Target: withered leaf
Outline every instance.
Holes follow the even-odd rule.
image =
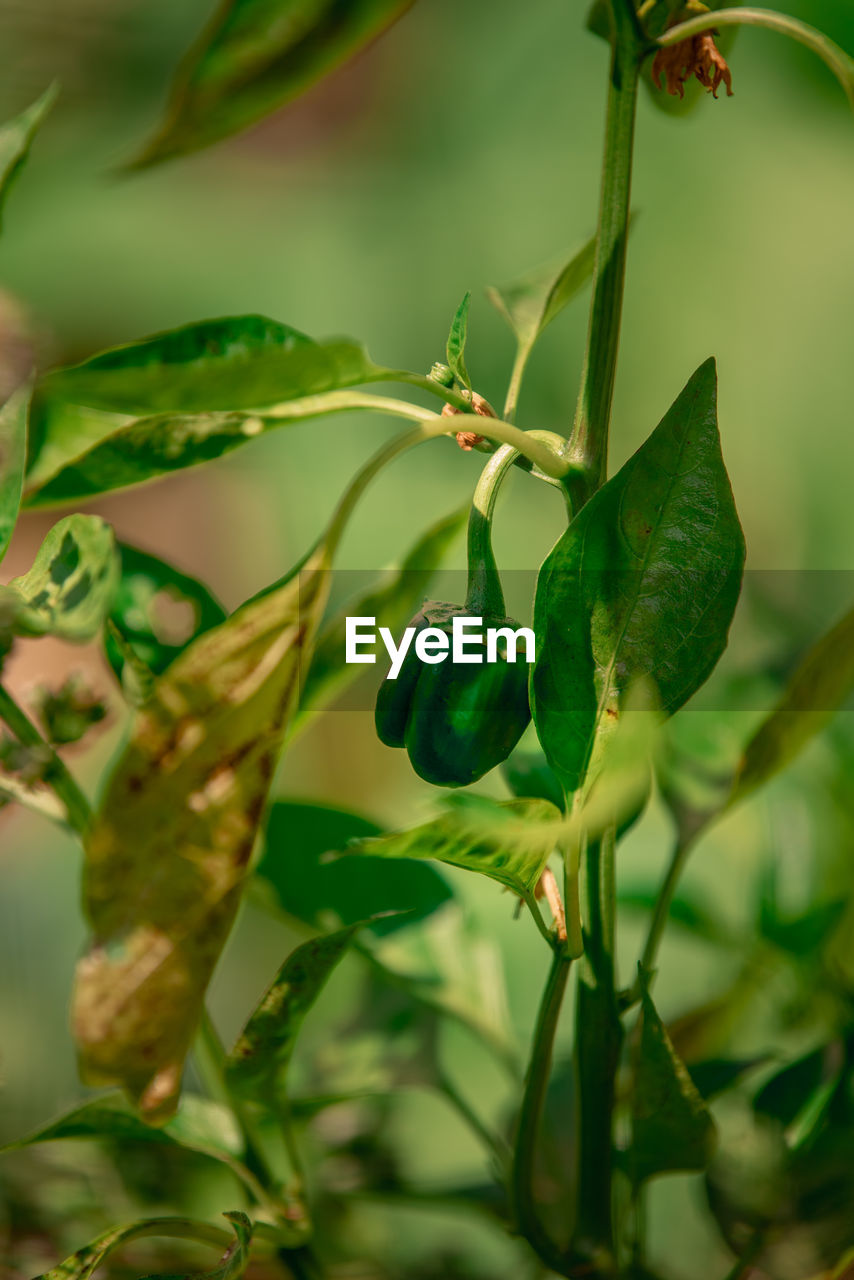
[[[88,1081],[124,1086],[150,1122],[164,1121],[176,1108],[184,1059],[199,1018],[205,990],[236,913],[249,860],[278,755],[328,595],[330,555],[322,545],[298,572],[274,591],[252,601],[219,626],[198,637],[155,682],[150,698],[137,714],[130,741],[114,770],[85,846],[84,900],[94,939],[78,965],[73,1004],[73,1024],[82,1073]]]

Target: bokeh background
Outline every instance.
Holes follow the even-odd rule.
[[[339,333],[363,339],[379,362],[426,371],[441,355],[450,317],[465,289],[474,291],[467,360],[476,387],[495,404],[502,400],[513,344],[483,291],[579,245],[594,229],[608,50],[583,28],[585,4],[542,0],[472,4],[423,0],[377,45],[265,124],[209,151],[140,175],[120,172],[158,118],[175,65],[212,7],[208,0],[1,0],[0,117],[14,114],[57,78],[63,92],[8,206],[0,249],[0,374],[9,381],[34,346],[42,363],[69,362],[109,345],[201,318],[259,311],[319,337]],[[638,118],[635,206],[612,445],[613,468],[637,448],[702,359],[718,356],[723,447],[758,582],[776,602],[771,641],[745,646],[729,659],[731,674],[751,660],[762,692],[770,652],[784,662],[846,604],[853,558],[852,318],[854,174],[851,119],[841,90],[820,62],[780,37],[747,29],[731,51],[736,94],[676,120],[642,99]],[[387,421],[355,415],[291,427],[206,468],[98,504],[119,534],[204,579],[230,608],[281,574],[312,541],[352,471],[392,429]],[[81,1097],[66,1020],[71,973],[85,934],[78,903],[79,856],[72,844],[28,815],[0,813],[0,1140],[13,1139]],[[718,827],[697,851],[688,879],[736,927],[748,928],[761,860],[774,851],[796,904],[850,841],[844,792],[828,800],[835,755],[825,739],[761,800]],[[332,709],[303,737],[281,767],[279,793],[353,808],[385,825],[409,824],[430,813],[432,798],[402,756],[377,744],[368,711]],[[379,480],[353,522],[341,556],[342,569],[381,570],[430,522],[467,499],[479,462],[444,441],[405,458]],[[527,1256],[485,1221],[468,1222],[438,1208],[397,1211],[366,1205],[358,1230],[402,1275],[415,1276],[424,1255],[446,1255],[440,1275],[524,1276]],[[508,1026],[525,1043],[546,961],[540,938],[493,883],[449,873],[470,925],[503,960]],[[387,1133],[414,1178],[427,1189],[488,1175],[481,1152],[440,1098],[413,1088],[394,1102]],[[130,1197],[91,1150],[52,1147],[39,1158],[7,1157],[6,1230],[26,1187],[40,1185],[77,1220],[63,1240],[77,1248],[106,1204],[125,1216]],[[664,1182],[652,1195],[651,1255],[673,1280],[724,1272],[729,1257],[706,1214],[697,1178]],[[297,936],[249,905],[214,980],[212,1009],[228,1039]],[[574,407],[587,315],[581,299],[547,332],[530,366],[519,415],[522,425],[565,429]],[[562,526],[558,499],[520,474],[508,485],[495,532],[499,562],[509,570],[533,571]],[[676,934],[663,948],[658,1003],[672,1017],[726,990],[739,956]],[[42,641],[16,653],[11,678],[21,691],[81,666],[105,690],[110,677],[97,658]],[[455,1076],[494,1117],[508,1104],[508,1083],[469,1042],[449,1037],[442,1050]],[[651,885],[667,854],[668,820],[655,804],[626,845],[620,875]],[[310,1022],[304,1064],[326,1035],[339,1036],[360,975],[345,964]],[[854,9],[835,0],[789,0],[787,9],[854,49]],[[118,708],[94,747],[71,761],[93,789],[125,727]],[[3,570],[9,577],[25,568],[49,520],[25,517]],[[628,912],[623,923],[624,972],[630,975],[643,921]],[[217,1212],[222,1188],[196,1185],[205,1210]]]

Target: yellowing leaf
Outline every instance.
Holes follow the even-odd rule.
[[[150,699],[138,714],[129,743],[115,769],[87,841],[84,880],[85,907],[95,937],[77,969],[72,1021],[83,1073],[88,1080],[124,1086],[150,1121],[164,1121],[175,1109],[184,1059],[199,1017],[205,989],[235,917],[247,868],[280,748],[329,590],[329,553],[323,545],[296,575],[194,641],[155,682]]]

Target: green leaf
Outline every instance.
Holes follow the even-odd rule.
[[[346,616],[371,616],[395,634],[402,629],[426,595],[431,581],[453,542],[468,520],[468,506],[438,521],[411,548],[398,568],[391,573],[387,580],[355,599],[320,632],[312,663],[301,692],[299,707],[292,723],[292,737],[360,675],[360,667],[344,662]]]
[[[112,527],[98,516],[76,514],[61,519],[49,531],[40,547],[30,570],[10,582],[9,587],[18,601],[15,629],[19,634],[34,636],[49,634],[76,643],[86,643],[99,634],[109,610],[117,587],[119,569]]]
[[[0,217],[1,219],[7,196],[27,157],[34,137],[51,108],[57,95],[58,89],[54,84],[39,99],[17,117],[0,127]]]
[[[634,1181],[639,1183],[661,1173],[702,1170],[710,1160],[716,1140],[714,1123],[684,1063],[679,1057],[643,983],[639,1038],[631,1101],[632,1127],[632,1144],[628,1154],[629,1167]]]
[[[695,936],[716,944],[727,946],[733,943],[732,932],[709,908],[703,899],[685,889],[680,889],[671,898],[668,910],[668,919],[674,926],[679,926]],[[660,883],[650,884],[623,884],[619,886],[617,900],[623,910],[653,913],[661,891]]]
[[[562,811],[565,809],[565,799],[561,785],[542,752],[515,750],[499,768],[509,788],[515,796],[522,798],[529,797],[544,799]]]
[[[169,1145],[175,1145],[219,1159],[241,1156],[243,1151],[242,1136],[230,1110],[217,1103],[192,1094],[183,1094],[177,1113],[164,1125],[157,1127],[146,1124],[122,1097],[115,1095],[97,1098],[71,1110],[57,1120],[7,1145],[3,1150],[15,1150],[46,1142],[68,1139],[114,1139],[120,1142],[152,1142]]]
[[[35,1280],[89,1280],[115,1249],[135,1239],[153,1236],[187,1239],[227,1248],[221,1264],[213,1270],[191,1277],[184,1274],[182,1280],[236,1280],[245,1270],[249,1260],[248,1251],[253,1228],[245,1213],[237,1211],[224,1214],[234,1229],[234,1239],[230,1241],[225,1232],[206,1223],[188,1219],[166,1217],[140,1220],[124,1226],[111,1228],[61,1263]]]
[[[200,1015],[204,992],[238,908],[249,860],[279,752],[329,589],[329,555],[322,544],[299,573],[273,592],[237,611],[225,622],[198,637],[157,679],[151,697],[137,717],[127,746],[114,769],[86,843],[83,902],[95,937],[77,969],[73,1016],[82,1072],[92,1082],[118,1084],[129,1090],[147,1119],[163,1120],[175,1110],[184,1058]]]
[[[329,927],[331,918],[335,925],[352,925],[367,920],[365,928],[377,935],[393,932],[429,915],[453,897],[450,888],[435,869],[412,861],[390,865],[368,857],[354,858],[332,856],[343,851],[351,840],[381,835],[381,828],[358,815],[326,806],[292,802],[277,802],[272,806],[267,826],[264,852],[254,872],[272,892],[279,909],[315,927]]]
[[[129,650],[151,672],[158,675],[198,636],[225,621],[226,611],[202,583],[159,558],[120,542],[121,575],[109,618],[115,629],[105,635],[105,649],[110,665],[121,683]]]
[[[346,953],[359,926],[355,924],[336,932],[315,938],[296,948],[287,959],[248,1021],[226,1062],[226,1080],[231,1088],[256,1097],[274,1095],[292,1057],[299,1031],[306,1016],[315,1003],[332,972]]]
[[[468,318],[471,300],[471,293],[467,291],[453,318],[446,346],[447,363],[458,381],[470,391],[471,384],[464,357],[467,336]]]
[[[815,736],[823,730],[854,687],[854,609],[852,609],[824,636],[810,648],[790,679],[777,706],[750,739],[738,768],[730,800],[731,804],[749,795],[786,767]]]
[[[536,269],[508,286],[487,288],[487,296],[509,325],[516,337],[519,348],[529,354],[538,338],[551,322],[585,286],[592,276],[596,245],[596,236],[589,239],[570,259],[557,266],[550,264]]]
[[[32,386],[26,385],[15,391],[0,409],[0,561],[5,554],[17,521],[21,499],[27,447],[27,426]]]
[[[330,0],[224,0],[177,73],[165,122],[134,163],[136,169],[205,147],[251,125],[299,95],[381,33],[410,6],[413,0],[350,0],[343,4]]]
[[[647,442],[581,510],[546,559],[538,576],[534,622],[540,654],[532,673],[532,709],[539,737],[551,765],[569,792],[580,787],[610,731],[617,726],[628,690],[640,680],[653,684],[662,713],[670,714],[687,701],[710,674],[723,650],[739,593],[745,546],[721,454],[716,419],[716,382],[714,361],[702,365]]]
[[[216,457],[275,425],[331,411],[312,399],[301,412],[292,402],[391,376],[392,372],[374,364],[361,345],[347,338],[317,342],[289,326],[260,316],[250,315],[200,322],[106,351],[80,364],[51,372],[39,382],[33,404],[27,492],[31,496],[53,479],[55,497],[28,502],[60,501],[99,491],[91,476],[93,452],[97,469],[104,471],[104,487],[112,488]],[[273,419],[243,411],[274,406],[292,406]],[[81,480],[61,482],[61,472],[82,468]],[[122,452],[131,450],[134,462],[122,467]]]
[[[487,875],[526,899],[531,897],[556,843],[555,832],[562,823],[561,811],[547,801],[539,799],[519,799],[501,803],[470,794],[448,797],[444,803],[446,812],[437,819],[409,830],[357,841],[351,847],[353,854],[367,854],[375,858],[430,858]]]

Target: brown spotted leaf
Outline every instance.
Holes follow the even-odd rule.
[[[88,1081],[123,1085],[137,1102],[144,1117],[157,1123],[175,1111],[184,1059],[197,1024],[207,983],[232,925],[277,758],[328,593],[329,553],[321,546],[300,571],[275,590],[247,604],[225,622],[197,638],[154,683],[151,696],[137,716],[129,742],[112,775],[87,843],[83,894],[94,938],[77,971],[72,1015],[82,1072]]]

